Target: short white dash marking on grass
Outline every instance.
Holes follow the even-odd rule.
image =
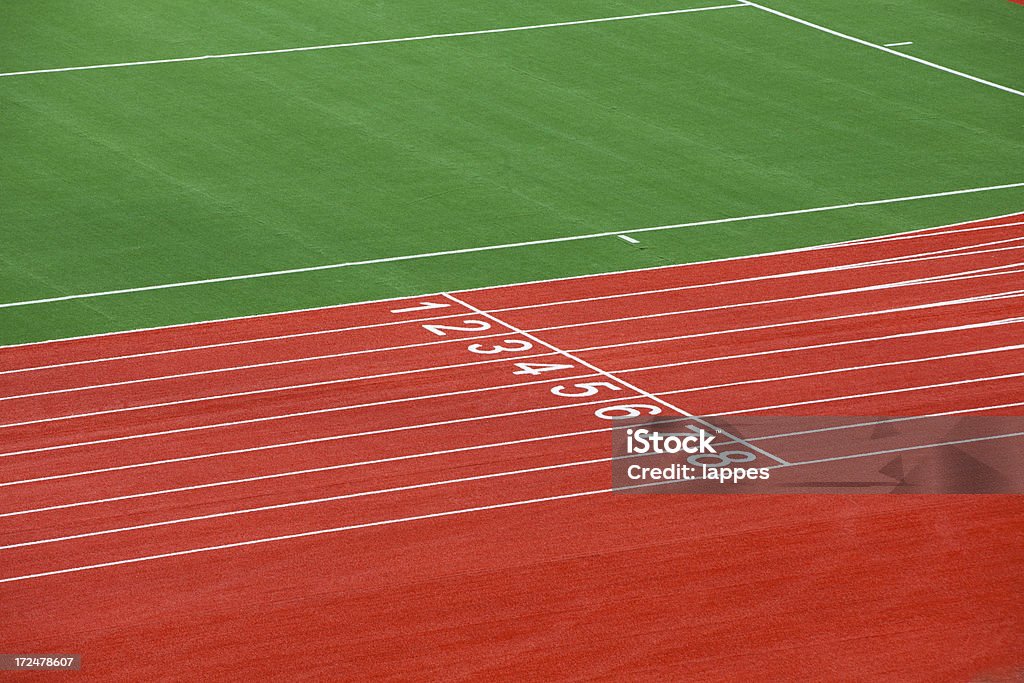
[[[883,46],[889,48],[896,47],[909,46],[915,44],[911,41],[907,41],[905,42],[901,42],[886,44]]]
[[[618,235],[619,238],[631,244],[639,244],[639,241],[627,235]]]

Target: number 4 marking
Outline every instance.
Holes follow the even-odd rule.
[[[569,369],[574,369],[574,365],[562,364],[554,364],[532,363],[520,362],[514,364],[521,369],[513,373],[516,375],[529,375],[534,376],[542,374],[546,372],[550,372]]]
[[[451,304],[447,303],[425,301],[415,306],[391,310],[390,312],[394,314],[410,313],[441,308],[446,308],[451,306]]]

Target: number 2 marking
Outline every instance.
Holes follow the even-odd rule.
[[[438,336],[447,336],[447,331],[472,332],[481,332],[491,329],[492,325],[489,322],[481,320],[462,320],[463,327],[451,325],[425,324],[421,327]]]

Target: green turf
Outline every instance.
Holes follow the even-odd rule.
[[[1023,99],[806,28],[749,7],[603,24],[283,55],[0,78],[0,247],[0,303],[357,260],[777,211],[1024,181]],[[638,247],[609,238],[179,289],[0,309],[0,344],[444,290],[691,261],[890,232],[1021,210],[1024,190],[1007,191],[641,235]],[[490,28],[699,6],[699,2],[526,2],[500,8],[472,2],[223,2],[24,3],[0,0],[0,72]],[[1024,33],[1024,8],[999,0],[975,12],[958,0],[847,3],[777,0],[770,5],[876,42],[915,40],[915,54],[1014,87],[1024,87],[1020,62],[1005,57]]]

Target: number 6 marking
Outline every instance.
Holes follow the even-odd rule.
[[[653,415],[659,415],[663,410],[657,406],[646,404],[628,404],[626,405],[606,406],[595,411],[595,416],[600,418],[609,420],[635,418],[644,414]]]
[[[525,340],[501,340],[503,344],[518,345],[518,349],[510,346],[501,346],[499,345],[487,347],[481,344],[472,344],[467,347],[470,352],[487,355],[491,355],[506,352],[513,352],[526,351],[533,348],[533,344]]]
[[[552,388],[551,393],[557,396],[569,398],[593,396],[599,392],[601,387],[620,392],[622,388],[608,382],[593,382],[591,383],[579,383],[572,385],[579,389],[579,391],[568,390],[565,385],[559,385]]]

